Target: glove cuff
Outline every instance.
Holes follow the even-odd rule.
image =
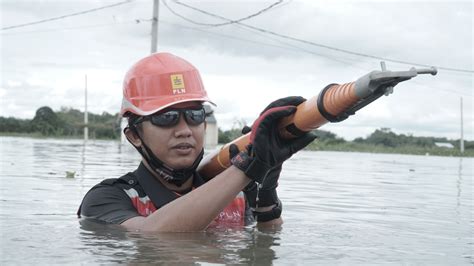
[[[280,201],[277,194],[276,188],[275,188],[268,190],[264,190],[262,189],[258,190],[257,205],[259,207],[265,207],[270,206],[276,204]]]

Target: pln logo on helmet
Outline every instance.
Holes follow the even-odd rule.
[[[182,74],[178,74],[174,75],[170,75],[173,94],[182,94],[186,93],[184,81],[184,79]]]

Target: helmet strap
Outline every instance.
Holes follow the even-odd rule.
[[[203,157],[204,153],[204,149],[202,149],[197,157],[191,166],[186,168],[180,169],[174,169],[168,166],[156,156],[146,144],[145,144],[136,127],[129,128],[136,134],[141,141],[142,145],[140,146],[135,146],[129,139],[129,141],[137,150],[148,164],[153,172],[157,174],[163,178],[167,182],[175,185],[179,187],[185,183],[189,179],[193,176]]]

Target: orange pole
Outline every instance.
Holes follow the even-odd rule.
[[[307,132],[318,128],[328,122],[320,112],[318,106],[318,100],[319,94],[304,102],[297,106],[297,110],[293,115],[286,117],[279,122],[280,135],[285,138],[292,138],[296,137],[290,128],[295,128],[300,131]],[[242,151],[249,143],[250,132],[225,145],[220,149],[210,154],[203,159],[198,168],[198,172],[204,179],[208,180],[220,173],[230,166],[229,148],[231,144],[236,144]],[[351,107],[360,100],[356,95],[354,82],[341,85],[332,85],[325,93],[323,101],[324,106],[327,112],[335,116]]]
[[[293,115],[286,117],[279,122],[280,136],[289,139],[297,137],[303,133],[316,129],[330,121],[335,122],[341,121],[381,96],[391,93],[391,89],[400,82],[406,81],[420,74],[427,74],[436,75],[438,70],[434,67],[423,69],[412,68],[407,71],[386,71],[384,63],[382,61],[382,71],[373,71],[353,82],[340,85],[336,84],[329,85],[317,95],[297,106],[297,110]],[[232,144],[236,144],[242,151],[249,143],[249,133],[225,145],[219,150],[209,155],[202,161],[197,170],[204,178],[208,180],[220,173],[230,166],[229,147]]]

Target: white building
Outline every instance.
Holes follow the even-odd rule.
[[[208,105],[204,105],[206,112],[206,114],[208,114],[206,119],[207,125],[205,136],[205,141],[204,143],[206,148],[210,148],[211,149],[215,148],[218,143],[218,130],[217,121],[214,115],[212,108]]]
[[[435,144],[437,147],[450,148],[454,148],[454,147],[451,143],[445,142],[435,142]]]

